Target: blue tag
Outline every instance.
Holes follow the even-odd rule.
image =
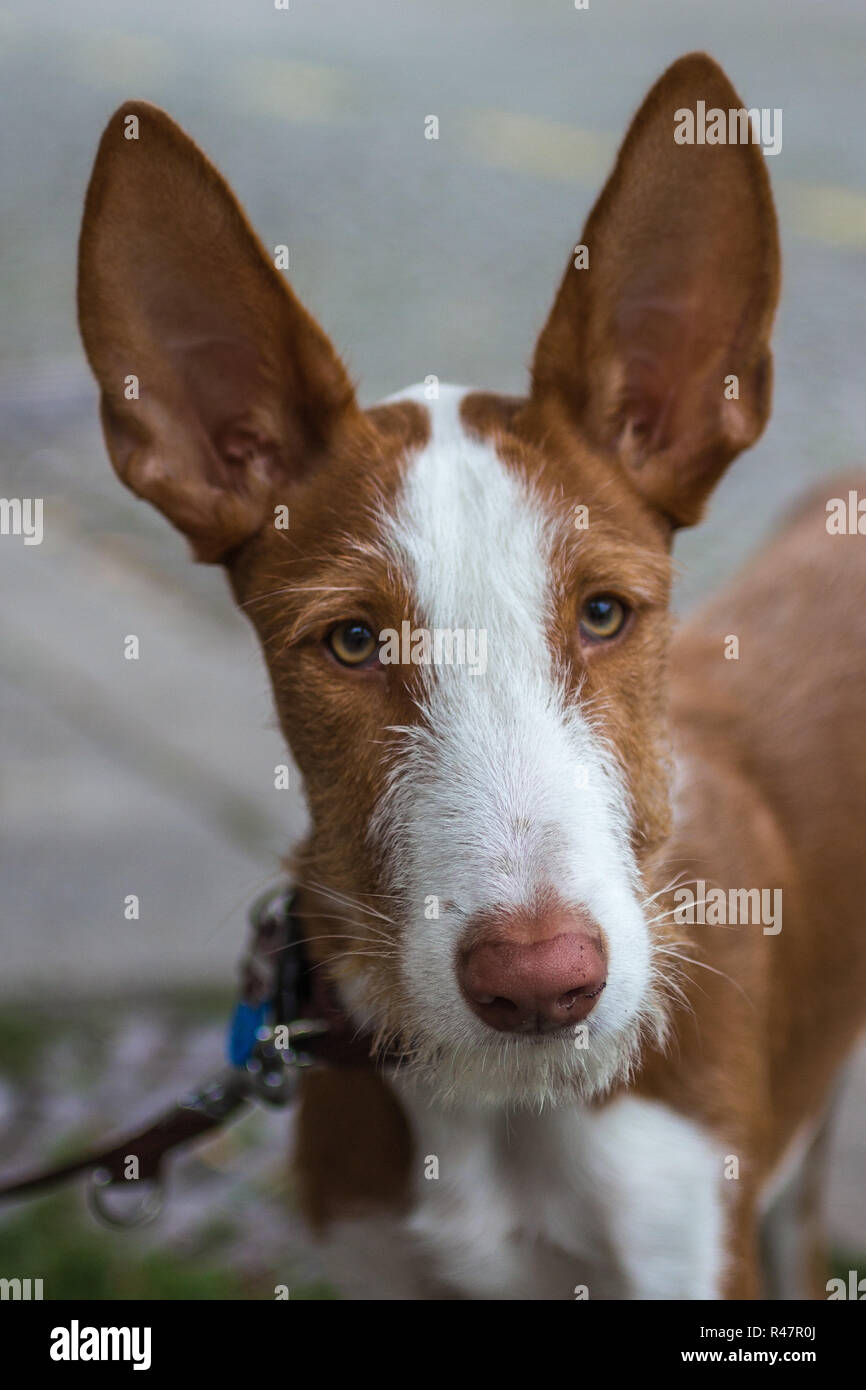
[[[227,1042],[228,1057],[231,1065],[238,1067],[245,1066],[256,1044],[258,1030],[266,1023],[270,1005],[266,1002],[254,1007],[240,1001],[236,1006],[230,1023]]]

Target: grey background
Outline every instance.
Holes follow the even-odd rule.
[[[40,548],[0,538],[0,949],[0,997],[14,1001],[229,980],[235,965],[245,902],[270,879],[304,819],[299,795],[273,790],[273,766],[284,758],[259,657],[218,571],[190,565],[181,539],[113,479],[98,431],[95,394],[76,335],[73,268],[83,194],[102,125],[119,101],[136,95],[165,106],[212,156],[239,194],[266,245],[289,243],[293,284],[347,358],[368,402],[424,376],[521,391],[532,346],[573,243],[630,115],[657,74],[681,52],[704,47],[724,64],[748,105],[783,108],[783,152],[769,162],[782,222],[785,284],[778,329],[775,418],[759,446],[736,465],[720,489],[708,523],[678,545],[680,610],[736,569],[803,484],[862,460],[866,193],[861,120],[866,14],[858,0],[726,0],[726,4],[595,0],[581,13],[567,0],[293,0],[287,14],[267,0],[79,1],[53,8],[16,0],[0,12],[0,323],[0,495],[45,497],[46,537]],[[866,1169],[863,1105],[851,1098],[838,1141],[832,1217],[838,1234],[866,1246],[866,1217],[857,1191]],[[129,892],[141,895],[141,921],[125,922],[121,904]],[[125,634],[139,635],[141,661],[122,659]],[[440,117],[439,142],[423,139],[427,114]]]

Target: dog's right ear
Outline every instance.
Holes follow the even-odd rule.
[[[164,112],[142,101],[121,106],[104,131],[86,198],[79,254],[78,314],[87,355],[101,388],[101,412],[108,449],[117,473],[136,494],[151,501],[191,540],[197,559],[220,561],[262,526],[285,485],[298,477],[324,452],[335,429],[357,410],[350,380],[328,339],[295,298],[256,237],[227,185],[193,142]]]

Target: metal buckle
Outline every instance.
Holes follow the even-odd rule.
[[[86,1201],[92,1213],[104,1224],[114,1228],[129,1229],[150,1224],[161,1212],[164,1202],[164,1188],[160,1179],[116,1180],[106,1168],[97,1168],[91,1172],[86,1192]],[[115,1202],[118,1193],[123,1193],[122,1198]],[[134,1192],[133,1201],[128,1200]],[[109,1192],[113,1196],[108,1200]]]
[[[294,1098],[297,1088],[299,1070],[314,1064],[314,1059],[297,1046],[304,1038],[316,1036],[327,1031],[328,1025],[321,1020],[299,1020],[286,1024],[259,1028],[254,1049],[243,1070],[247,1086],[252,1095],[269,1105],[280,1106],[287,1104]],[[278,1045],[278,1034],[281,1042],[283,1033],[287,1039],[284,1046]]]

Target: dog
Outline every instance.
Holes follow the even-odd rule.
[[[777,227],[763,151],[749,140],[711,144],[674,139],[683,110],[743,107],[714,60],[691,53],[668,68],[640,106],[569,264],[535,350],[525,399],[426,383],[365,410],[330,341],[294,296],[220,175],[167,114],[141,101],[124,104],[106,126],[87,193],[80,246],[79,309],[83,343],[99,385],[106,446],[119,477],[187,536],[197,560],[221,564],[261,640],[282,728],[304,779],[312,830],[293,858],[298,920],[337,1007],[368,1045],[368,1067],[310,1069],[298,1108],[294,1163],[302,1206],[341,1291],[362,1298],[693,1299],[824,1296],[817,1180],[834,1083],[863,1026],[866,778],[861,707],[866,664],[866,567],[862,541],[829,534],[824,497],[807,501],[738,581],[675,634],[668,613],[673,535],[697,520],[728,463],[761,435],[771,406],[771,330],[780,281]],[[743,921],[718,905],[767,904],[769,915]]]

